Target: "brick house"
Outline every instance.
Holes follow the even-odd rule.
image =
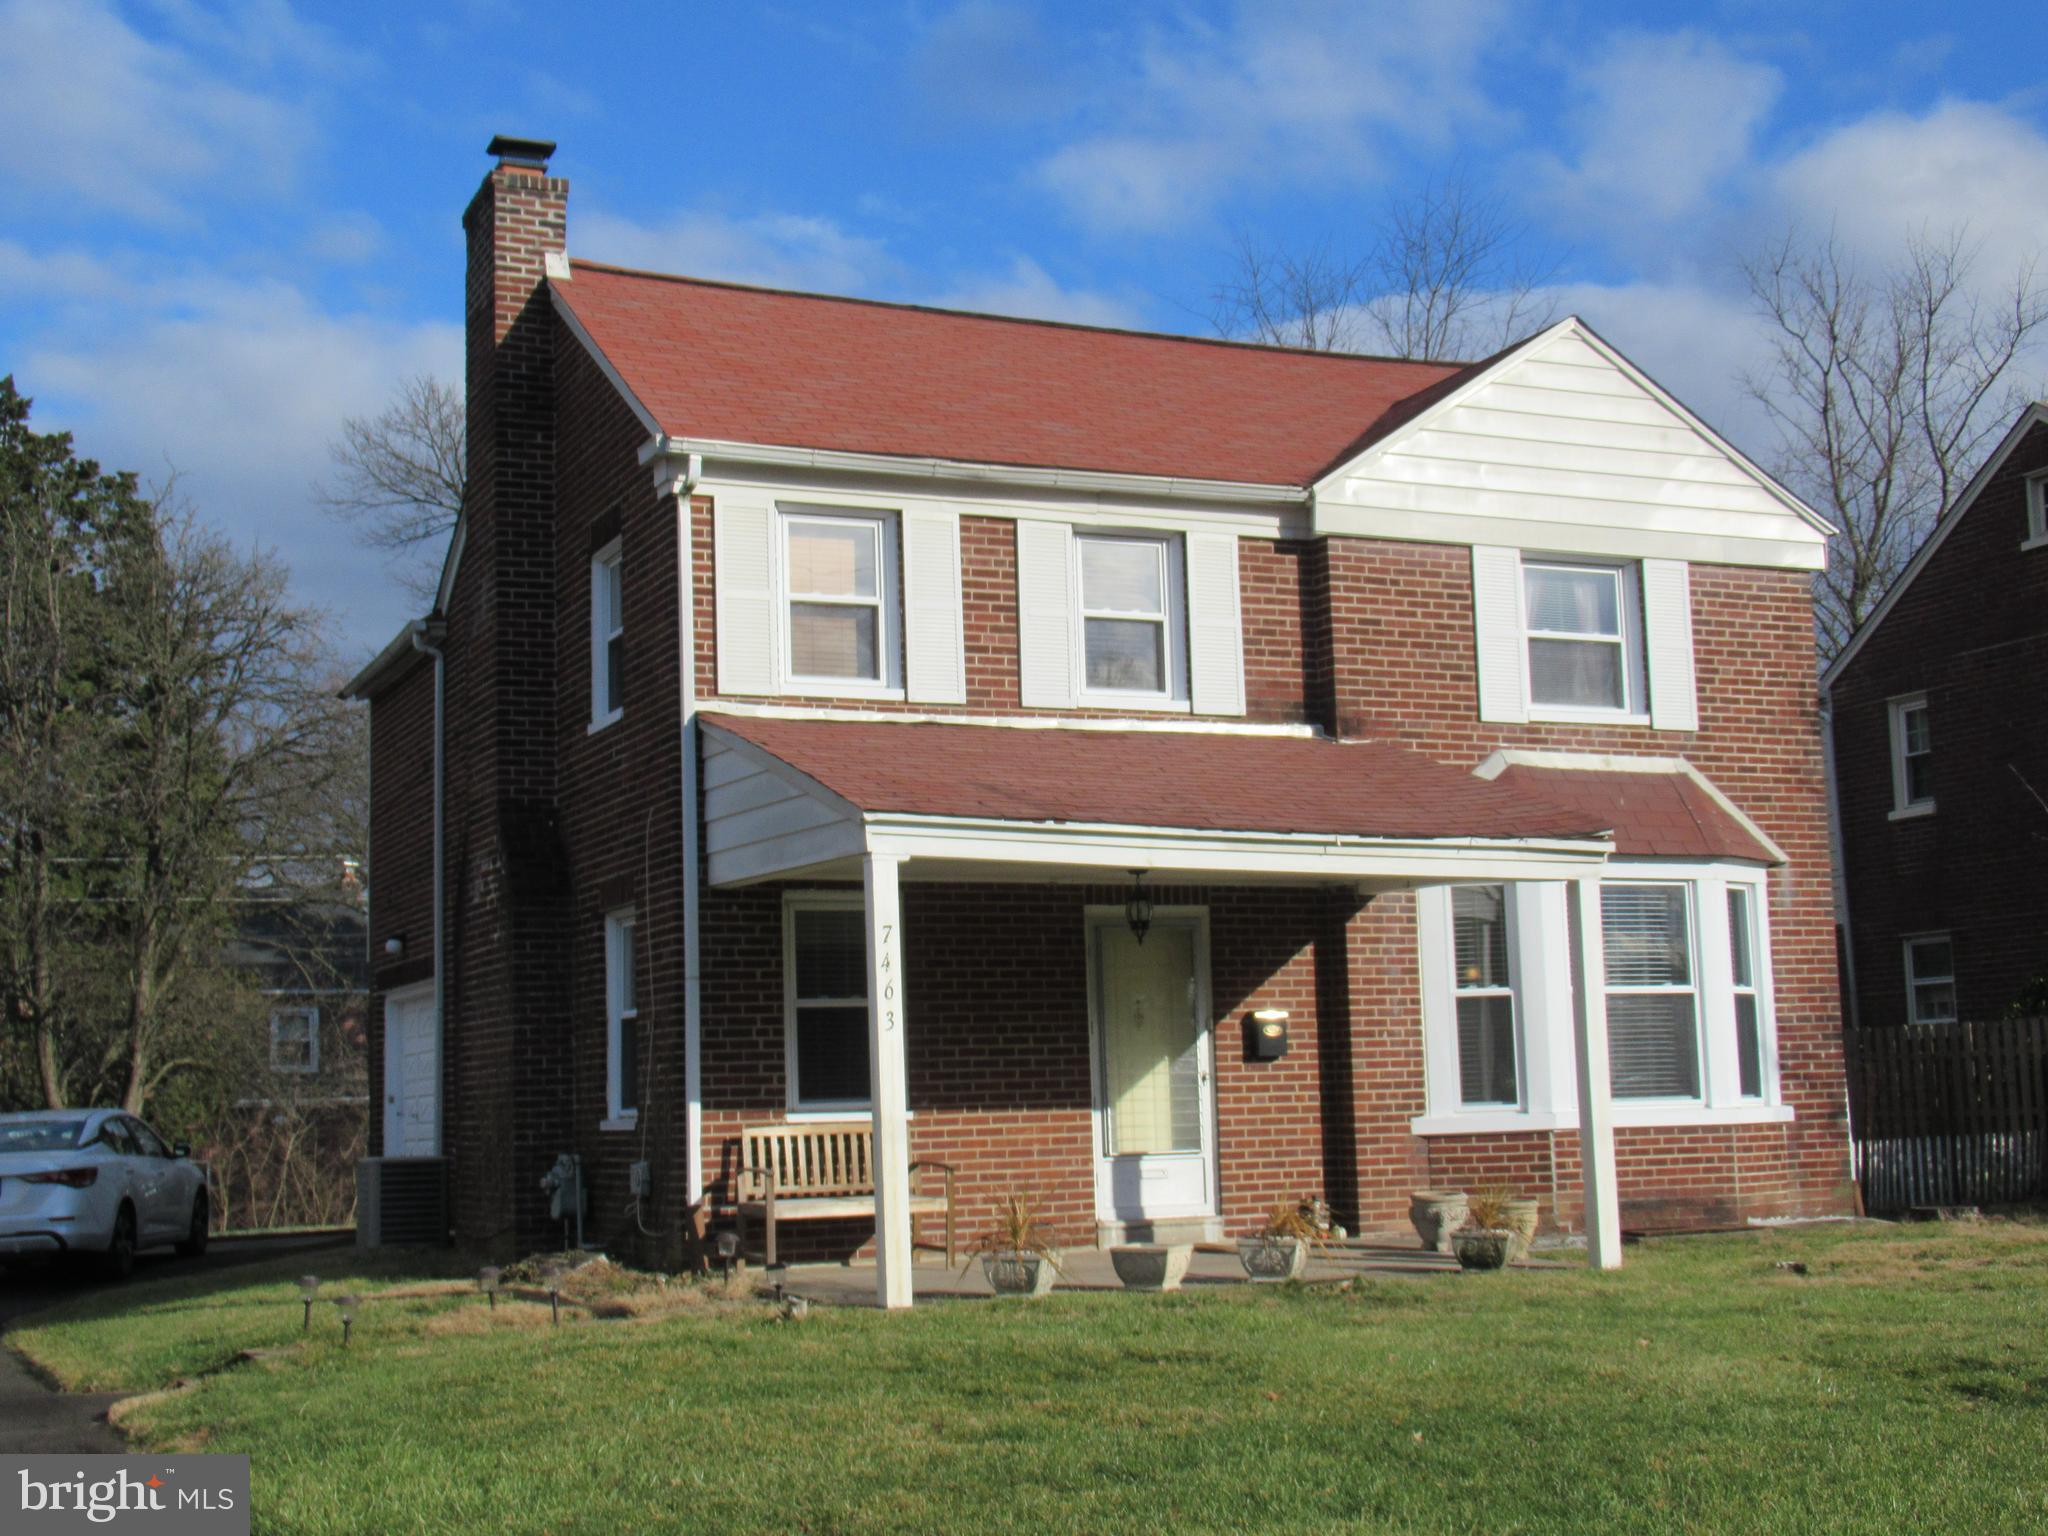
[[[470,494],[434,605],[350,685],[372,707],[376,1153],[446,1158],[457,1238],[506,1248],[551,1236],[539,1178],[560,1152],[580,1155],[591,1187],[589,1236],[661,1261],[730,1194],[738,1132],[763,1122],[857,1116],[874,1128],[880,1216],[816,1242],[875,1249],[884,1300],[908,1300],[907,1160],[953,1163],[970,1232],[1007,1190],[1029,1188],[1081,1240],[1245,1230],[1274,1203],[1321,1191],[1354,1229],[1397,1226],[1413,1187],[1511,1182],[1612,1265],[1621,1231],[1842,1211],[1849,1203],[1828,842],[1807,580],[1823,559],[1825,526],[1574,319],[1473,366],[1378,360],[938,311],[629,272],[565,256],[567,183],[546,173],[549,145],[507,140],[467,213]],[[1251,1016],[1284,1021],[1285,1054],[1265,1055]]]
[[[1851,1023],[1864,1027],[1998,1017],[2048,965],[2048,692],[2040,684],[2048,657],[2048,401],[2025,410],[1822,680],[1830,714]]]

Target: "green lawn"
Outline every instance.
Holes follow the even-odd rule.
[[[755,1305],[689,1305],[659,1317],[543,1326],[545,1306],[482,1302],[389,1270],[350,1282],[371,1297],[346,1352],[329,1308],[303,1344],[289,1266],[93,1293],[9,1338],[74,1385],[150,1387],[203,1371],[199,1385],[134,1409],[126,1426],[151,1446],[246,1451],[253,1457],[257,1530],[297,1532],[984,1531],[2017,1531],[2048,1526],[2048,1228],[1999,1222],[1976,1228],[1832,1228],[1644,1243],[1613,1276],[1575,1270],[1361,1281],[1345,1291],[1243,1288],[1169,1298],[1101,1294],[923,1307],[910,1316],[832,1309],[786,1325]],[[234,1364],[250,1346],[285,1353]]]

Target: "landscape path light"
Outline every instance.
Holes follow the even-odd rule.
[[[551,1321],[554,1326],[559,1326],[559,1297],[563,1271],[562,1266],[558,1263],[549,1263],[541,1270],[541,1279],[549,1294],[551,1309]]]
[[[319,1275],[302,1275],[298,1281],[303,1305],[302,1332],[310,1331],[310,1315],[321,1281]]]
[[[501,1281],[501,1269],[495,1266],[485,1266],[478,1271],[477,1283],[480,1290],[486,1295],[490,1309],[495,1311],[495,1300],[499,1290]]]
[[[354,1319],[358,1305],[358,1298],[352,1294],[345,1294],[337,1297],[336,1301],[343,1327],[343,1346],[349,1343]]]

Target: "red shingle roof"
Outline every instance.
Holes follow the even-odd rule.
[[[1780,857],[1764,845],[1690,775],[1680,772],[1602,771],[1510,765],[1493,781],[1561,806],[1575,807],[1612,828],[1616,854],[1625,857],[1671,857],[1720,858],[1776,863]]]
[[[1399,403],[1463,371],[1463,365],[1394,361],[978,315],[644,274],[578,261],[571,280],[550,287],[666,435],[1008,465],[1088,470],[1302,486],[1400,419]]]
[[[1272,736],[741,717],[706,714],[705,721],[770,753],[864,811],[1040,822],[1164,826],[1201,830],[1398,838],[1594,838],[1609,825],[1604,813],[1556,805],[1517,786],[1484,780],[1404,748],[1382,743]]]

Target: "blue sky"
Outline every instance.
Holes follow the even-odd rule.
[[[1835,229],[1866,260],[1885,260],[1908,229],[1969,223],[1993,285],[2048,237],[2048,6],[1729,2],[1684,7],[1501,0],[1104,6],[1003,0],[859,5],[284,4],[284,0],[0,0],[0,368],[38,399],[38,424],[76,430],[82,450],[179,488],[213,522],[283,554],[351,657],[387,638],[409,606],[378,562],[315,512],[310,495],[341,417],[373,412],[407,373],[459,374],[460,211],[487,166],[482,147],[499,130],[559,139],[575,254],[703,275],[1170,330],[1203,331],[1237,231],[1345,248],[1366,241],[1387,200],[1454,170],[1518,219],[1532,263],[1555,271],[1554,295],[1754,452],[1770,449],[1736,379],[1765,358],[1734,267],[1736,255],[1788,221]]]

